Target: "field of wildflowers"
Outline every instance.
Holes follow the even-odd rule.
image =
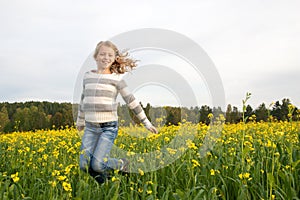
[[[300,122],[264,122],[260,123],[253,121],[253,122],[234,124],[225,124],[214,130],[214,126],[208,126],[204,124],[191,124],[186,122],[176,126],[159,127],[159,134],[154,135],[145,131],[144,127],[121,127],[115,145],[126,152],[128,157],[147,152],[162,152],[156,154],[155,162],[157,166],[163,166],[151,171],[141,167],[136,172],[126,176],[113,172],[111,179],[100,185],[90,176],[79,170],[80,136],[74,128],[67,128],[63,130],[41,130],[34,132],[18,132],[0,135],[0,199],[100,199],[238,199],[299,199],[300,193]],[[182,148],[175,147],[170,145],[178,136],[180,126],[194,131],[185,131],[179,134],[194,134],[181,142]],[[162,149],[165,148],[169,155],[174,155],[172,160],[165,160]],[[213,145],[203,148],[203,144],[208,137],[212,137],[208,141],[213,141]],[[152,162],[141,157],[135,161],[140,164]],[[218,134],[210,134],[210,132],[218,132]]]

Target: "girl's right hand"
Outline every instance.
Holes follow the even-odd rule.
[[[80,131],[82,131],[84,128],[84,126],[77,126],[77,130]]]

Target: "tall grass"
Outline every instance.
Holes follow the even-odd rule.
[[[224,124],[220,137],[215,138],[214,148],[207,151],[204,156],[199,153],[206,135],[211,128],[204,124],[192,124],[186,123],[180,125],[196,129],[198,134],[192,136],[193,140],[185,141],[187,148],[178,159],[166,166],[150,172],[141,170],[137,173],[133,173],[127,176],[114,172],[111,179],[100,185],[90,176],[79,170],[78,163],[80,139],[75,129],[57,130],[15,133],[0,135],[0,199],[31,199],[35,200],[44,199],[161,199],[263,199],[299,199],[300,193],[300,149],[299,145],[300,133],[300,122],[276,122],[258,123],[253,121],[248,123],[230,124]],[[121,127],[116,142],[116,146],[125,151],[135,153],[128,153],[129,157],[144,152],[160,151],[163,147],[169,144],[178,132],[178,126],[160,127],[160,133],[156,135],[148,133],[141,127]],[[164,154],[153,162],[164,165]],[[141,159],[136,161],[142,163],[150,161]],[[174,153],[181,149],[173,149]]]

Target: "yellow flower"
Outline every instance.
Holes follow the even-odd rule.
[[[59,155],[59,151],[58,150],[54,150],[52,153],[53,156],[57,159]]]
[[[198,161],[194,159],[192,159],[193,167],[193,168],[199,166],[200,168],[200,165]]]
[[[49,181],[49,184],[53,187],[55,187],[57,184],[57,182],[55,181]]]
[[[166,142],[170,141],[170,138],[169,137],[165,137],[164,140]]]
[[[143,191],[142,187],[141,189],[140,187],[138,190],[139,193],[142,193]]]
[[[229,167],[230,166],[224,165],[221,166],[227,170]]]
[[[280,136],[284,136],[284,132],[280,131],[275,133]]]
[[[112,182],[118,181],[119,179],[114,176],[113,176],[111,180],[112,180]]]
[[[66,179],[68,177],[64,176],[59,176],[56,178],[60,181],[62,181]]]
[[[151,181],[147,181],[146,184],[154,185],[153,184],[153,182]]]
[[[219,115],[219,120],[221,121],[225,121],[226,119],[224,115],[222,114]]]
[[[57,174],[57,176],[61,174],[60,173],[58,170],[54,170],[52,173],[52,176],[56,176]]]
[[[244,146],[247,146],[252,147],[252,143],[248,141],[245,141],[244,144]]]
[[[11,175],[11,177],[15,183],[19,181],[20,179],[18,176],[18,172],[16,172],[16,173]]]
[[[147,190],[147,194],[152,194],[152,190]]]
[[[269,147],[276,148],[276,144],[269,140],[268,141],[265,145],[267,147]]]
[[[291,110],[295,108],[295,106],[291,104],[289,104],[288,107],[289,110]]]
[[[26,146],[25,151],[29,152],[31,150],[29,149],[31,148],[27,147]]]
[[[42,156],[45,161],[47,160],[48,156],[49,155],[45,154]]]
[[[176,151],[178,150],[170,148],[166,148],[168,152],[172,155],[176,154]]]
[[[64,190],[68,192],[68,191],[72,191],[72,188],[70,184],[71,183],[65,182],[62,183]]]
[[[249,181],[253,178],[250,178],[250,173],[246,172],[247,173],[242,173],[238,175],[240,179],[248,179]]]
[[[64,170],[66,175],[69,174],[73,166],[74,168],[74,165],[72,164],[70,165],[69,165],[64,169],[66,170]]]
[[[188,147],[188,148],[192,149],[197,150],[198,148],[192,140],[188,139],[187,141],[186,139],[186,144]]]
[[[131,156],[135,155],[135,152],[128,151],[127,154],[127,156]]]
[[[215,171],[216,170],[212,169],[211,168],[210,173],[213,177],[215,175]]]
[[[143,176],[144,175],[144,171],[140,169],[138,169],[140,175]]]
[[[238,175],[240,179],[243,179],[243,174],[242,173]]]
[[[243,176],[244,178],[248,179],[250,177],[250,173],[244,173]]]

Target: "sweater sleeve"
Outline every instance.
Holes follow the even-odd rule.
[[[148,119],[142,107],[139,103],[135,98],[134,96],[129,90],[125,81],[123,80],[122,80],[118,83],[117,88],[118,90],[124,100],[129,108],[131,109],[136,116],[146,128],[150,128],[152,125],[150,121]]]
[[[77,126],[85,126],[85,114],[83,108],[84,91],[85,88],[83,84],[83,88],[81,96],[80,103],[78,106],[78,113],[76,123]]]

